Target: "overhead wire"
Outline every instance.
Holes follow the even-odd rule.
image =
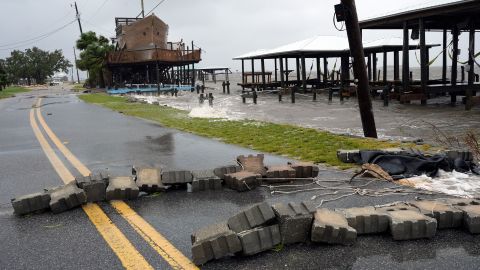
[[[161,0],[157,5],[144,15],[147,16],[152,12],[160,5],[166,1],[167,0]]]

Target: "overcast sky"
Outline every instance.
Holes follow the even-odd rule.
[[[239,62],[230,59],[235,56],[261,48],[272,48],[316,35],[330,35],[345,36],[345,32],[338,32],[333,25],[333,6],[341,0],[303,0],[299,1],[283,0],[166,0],[153,12],[170,26],[169,40],[173,41],[182,39],[187,42],[193,41],[204,50],[201,66],[228,66],[239,70]],[[0,58],[8,57],[12,48],[19,45],[3,46],[36,37],[62,27],[75,19],[74,9],[71,5],[74,1],[62,0],[0,0]],[[136,17],[140,11],[140,0],[77,0],[84,31],[94,31],[108,37],[114,37],[114,17]],[[79,35],[78,23],[72,23],[54,34],[32,44],[21,44],[17,49],[25,49],[34,45],[47,50],[62,49],[67,58],[73,60],[73,46]],[[360,19],[380,15],[407,7],[417,6],[426,2],[436,2],[445,0],[426,1],[422,0],[402,0],[398,1],[374,0],[356,0]],[[364,32],[364,40],[372,40],[387,37],[401,37],[401,31],[371,31]],[[427,33],[427,41],[441,42],[441,33]],[[145,0],[145,10],[149,11],[161,0]],[[462,35],[461,43],[466,43],[466,35]],[[441,64],[440,58],[436,64]]]

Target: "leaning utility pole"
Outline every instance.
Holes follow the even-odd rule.
[[[77,81],[78,85],[80,83],[79,74],[78,68],[77,65],[77,60],[75,47],[73,47],[74,54],[75,64],[76,71],[77,75]],[[73,74],[72,75],[73,77]]]
[[[81,23],[80,19],[80,15],[78,11],[77,3],[75,2],[74,6],[75,4],[76,15],[78,22],[81,35],[82,34],[83,34],[82,26]]]
[[[354,0],[341,0],[341,4],[335,6],[335,11],[338,21],[345,21],[346,28],[348,37],[351,55],[353,59],[353,64],[354,74],[358,82],[357,87],[357,94],[361,118],[365,138],[366,137],[377,138],[377,134],[369,89],[369,84],[362,41],[356,8]]]
[[[142,18],[146,17],[145,16],[144,11],[144,0],[141,0],[141,8],[142,12],[141,10]]]

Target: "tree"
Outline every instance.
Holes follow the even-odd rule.
[[[88,71],[89,77],[89,82],[88,82],[90,86],[98,85],[103,88],[105,87],[104,71],[105,63],[105,59],[108,53],[114,49],[113,45],[110,45],[108,39],[102,36],[97,37],[96,33],[91,31],[81,35],[80,39],[76,43],[78,49],[81,50],[80,54],[80,58],[76,61],[77,67],[81,70]]]
[[[2,91],[8,84],[8,76],[7,74],[5,61],[4,59],[0,59],[0,91]]]

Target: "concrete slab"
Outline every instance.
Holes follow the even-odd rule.
[[[229,166],[225,166],[219,167],[214,169],[214,174],[221,179],[224,180],[226,174],[230,174],[242,171],[242,169],[240,166],[236,165],[227,165]]]
[[[317,177],[319,173],[319,169],[318,166],[313,163],[307,162],[297,162],[290,165],[296,172],[296,178],[310,178]]]
[[[271,249],[277,245],[281,243],[281,239],[279,227],[278,225],[271,225],[273,226],[263,227],[257,228],[239,233],[238,236],[240,240],[243,249],[242,253],[245,255],[252,255]]]
[[[437,223],[436,219],[427,216],[422,214],[418,211],[406,210],[399,210],[397,211],[391,211],[387,212],[389,216],[390,220],[389,226],[391,234],[394,240],[409,240],[425,238],[431,238],[435,236],[437,227]]]
[[[12,207],[14,208],[14,213],[18,215],[22,215],[49,210],[50,206],[50,194],[46,192],[40,192],[21,196],[11,200]]]
[[[281,235],[282,243],[286,245],[287,244],[302,242],[306,242],[309,238],[310,232],[312,225],[313,219],[313,215],[316,211],[316,208],[310,202],[294,203],[287,203],[289,204],[280,203],[274,204],[272,207],[278,221]]]
[[[239,162],[245,171],[249,171],[250,172],[259,174],[263,176],[266,174],[266,169],[264,163],[264,156],[263,154],[259,154],[257,155],[249,155],[247,156],[241,155],[237,157],[237,161]]]
[[[161,180],[164,185],[176,185],[183,184],[192,183],[193,177],[192,173],[189,171],[163,171],[161,175]]]
[[[293,181],[292,180],[291,178],[296,178],[296,170],[291,167],[287,165],[277,165],[275,166],[268,166],[267,169],[266,174],[266,178],[262,180],[266,183],[281,183]],[[278,178],[276,179],[268,179],[270,178]]]
[[[50,194],[51,198],[50,203],[50,208],[54,214],[60,213],[79,206],[87,202],[87,198],[86,194],[82,189],[78,188],[75,181],[60,187],[53,189]]]
[[[139,194],[139,189],[135,183],[132,177],[114,177],[110,179],[110,183],[106,191],[106,200],[129,200],[137,198]]]
[[[357,237],[357,233],[355,229],[349,226],[348,222],[345,217],[341,213],[323,208],[322,209],[318,209],[314,215],[314,221],[311,230],[311,241],[315,242],[331,244],[337,244],[350,245],[355,242]]]
[[[438,229],[442,229],[457,228],[462,226],[463,220],[463,211],[455,208],[441,201],[436,200],[434,201],[411,201],[407,203],[414,206],[419,209],[421,213],[425,215],[436,219]]]
[[[275,219],[275,215],[271,206],[266,202],[256,204],[248,208],[233,216],[228,219],[227,223],[230,229],[238,233],[244,231],[249,230],[253,228],[265,225]]]
[[[136,174],[136,185],[138,186],[139,190],[144,192],[151,193],[156,192],[163,191],[167,188],[163,184],[161,178],[161,168],[155,168],[141,167],[139,168],[135,168]]]
[[[389,223],[389,217],[386,213],[378,211],[373,207],[360,207],[362,208],[357,208],[339,209],[340,212],[343,213],[349,225],[356,230],[358,235],[365,234],[370,234],[383,233],[388,231]]]
[[[239,172],[225,175],[225,183],[228,188],[239,191],[240,192],[252,190],[254,189],[262,183],[261,175],[259,174],[247,171],[241,171]]]

